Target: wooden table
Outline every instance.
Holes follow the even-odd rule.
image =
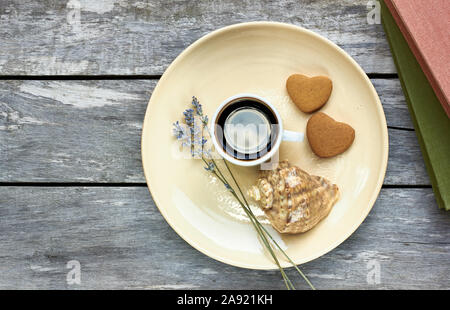
[[[279,271],[254,271],[229,266],[209,258],[192,248],[171,229],[157,210],[146,186],[140,160],[140,136],[146,105],[159,78],[165,69],[180,52],[201,36],[220,27],[245,21],[264,20],[287,22],[310,29],[334,41],[359,63],[371,79],[381,98],[389,127],[390,149],[388,169],[381,193],[369,216],[355,233],[335,250],[301,267],[319,289],[450,288],[449,214],[437,208],[398,78],[381,24],[368,24],[367,15],[372,6],[366,1],[235,0],[231,1],[136,1],[114,0],[92,1],[35,1],[1,0],[0,13],[0,288],[73,289],[145,288],[284,289]],[[67,261],[78,260],[81,266],[81,284],[67,284]],[[308,288],[291,267],[288,271],[298,288]],[[379,270],[379,279],[371,276]]]

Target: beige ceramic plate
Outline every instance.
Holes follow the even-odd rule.
[[[337,120],[351,124],[356,129],[356,138],[351,148],[343,154],[331,159],[320,159],[312,153],[307,141],[299,144],[284,142],[280,150],[280,159],[288,159],[310,173],[326,177],[338,185],[342,193],[340,201],[335,205],[328,217],[307,233],[289,236],[281,236],[272,231],[292,259],[298,264],[310,261],[332,250],[352,234],[366,217],[375,202],[384,178],[388,155],[388,136],[384,113],[376,92],[370,81],[356,62],[337,46],[313,32],[291,25],[267,22],[255,22],[235,25],[215,31],[198,40],[179,55],[166,71],[153,92],[145,117],[142,138],[142,159],[146,179],[154,200],[163,216],[176,232],[191,245],[208,256],[235,266],[258,269],[275,269],[276,267],[264,251],[252,227],[236,203],[223,187],[203,169],[201,160],[177,159],[177,145],[172,135],[172,123],[182,118],[182,111],[190,106],[191,96],[196,95],[210,117],[221,102],[229,96],[239,93],[254,93],[271,101],[279,110],[286,129],[304,132],[309,115],[303,113],[290,101],[285,88],[285,82],[288,76],[294,73],[329,76],[333,82],[333,91],[329,101],[322,110]],[[243,168],[232,166],[242,186],[249,186],[257,177],[258,168]],[[255,210],[263,221],[262,213],[255,206]]]

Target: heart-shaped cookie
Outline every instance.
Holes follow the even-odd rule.
[[[331,157],[342,153],[352,145],[355,137],[355,131],[352,127],[345,123],[335,121],[335,120],[324,113],[319,112],[310,117],[307,123],[306,133],[310,146],[314,153],[320,157]]]
[[[319,76],[311,77],[299,74],[293,74],[287,79],[286,84],[287,91],[290,97],[300,110],[306,113],[310,113],[319,109],[327,102],[331,94],[332,88],[332,82],[327,76]]]

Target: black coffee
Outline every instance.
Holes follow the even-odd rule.
[[[218,126],[216,131],[217,139],[220,143],[224,151],[235,158],[241,160],[254,160],[260,158],[270,151],[278,135],[278,121],[273,111],[264,103],[252,98],[250,99],[241,98],[227,105],[223,110],[219,112],[215,126]]]

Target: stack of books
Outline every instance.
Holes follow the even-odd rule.
[[[450,210],[450,47],[450,6],[448,0],[384,0],[381,4],[381,15],[383,24],[400,79],[402,87],[415,128],[426,166],[439,207]]]

